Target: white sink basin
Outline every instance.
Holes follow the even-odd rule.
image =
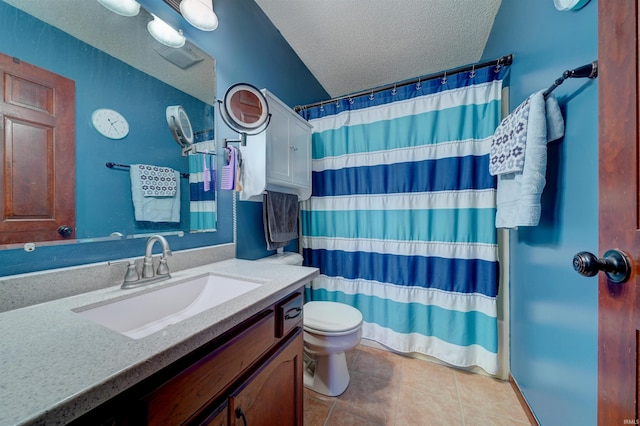
[[[208,273],[147,292],[133,295],[133,296],[97,306],[74,309],[76,313],[108,328],[134,339],[139,339],[154,333],[168,326],[179,322],[259,287],[261,283],[242,280]]]

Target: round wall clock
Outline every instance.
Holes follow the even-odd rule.
[[[108,138],[113,139],[121,139],[128,135],[129,131],[129,125],[126,119],[118,112],[112,109],[104,108],[97,109],[92,113],[91,120],[92,124],[99,133]]]
[[[585,6],[590,0],[554,0],[555,7],[560,11],[564,11],[577,10]]]

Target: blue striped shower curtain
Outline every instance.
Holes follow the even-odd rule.
[[[433,80],[302,110],[300,114],[314,126],[312,138],[313,166],[312,197],[301,205],[302,245],[306,265],[320,268],[320,276],[313,280],[307,299],[343,302],[359,309],[364,317],[363,336],[400,352],[426,354],[458,367],[478,366],[493,375],[498,371],[498,343],[496,299],[498,278],[495,189],[496,181],[489,173],[489,155],[491,138],[500,121],[502,80],[508,70],[492,66],[486,68]]]
[[[216,159],[215,155],[207,154],[189,154],[189,176],[190,198],[190,231],[196,231],[215,230],[217,218],[216,193]],[[215,141],[208,141],[194,144],[198,152],[203,152],[207,151],[215,154],[216,148]],[[208,192],[205,189],[205,164],[207,164],[209,171],[209,178],[211,181]]]

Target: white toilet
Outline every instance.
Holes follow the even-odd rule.
[[[311,301],[304,305],[303,327],[304,331],[304,386],[314,391],[329,396],[336,396],[342,394],[347,388],[350,378],[347,367],[345,352],[357,346],[361,339],[363,318],[361,313],[355,308],[342,303],[321,301]],[[264,258],[259,260],[276,263],[298,265],[302,265],[302,255],[286,252]]]
[[[304,383],[306,387],[319,393],[330,396],[336,396],[342,394],[347,388],[350,378],[348,371],[345,353],[359,344],[362,334],[362,314],[355,308],[342,303],[321,301],[311,301],[304,305],[304,318],[303,322],[304,334],[305,362]]]

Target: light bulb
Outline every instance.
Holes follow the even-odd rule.
[[[109,10],[117,14],[124,16],[130,17],[135,16],[139,13],[140,5],[134,0],[97,0],[99,3]]]
[[[216,29],[218,25],[218,19],[213,9],[213,0],[183,0],[180,4],[180,10],[183,16],[190,24],[199,29],[205,31],[212,31]]]
[[[147,28],[150,34],[159,42],[169,47],[178,48],[184,46],[186,40],[183,34],[166,23],[156,16],[152,14],[154,19],[147,24]]]

